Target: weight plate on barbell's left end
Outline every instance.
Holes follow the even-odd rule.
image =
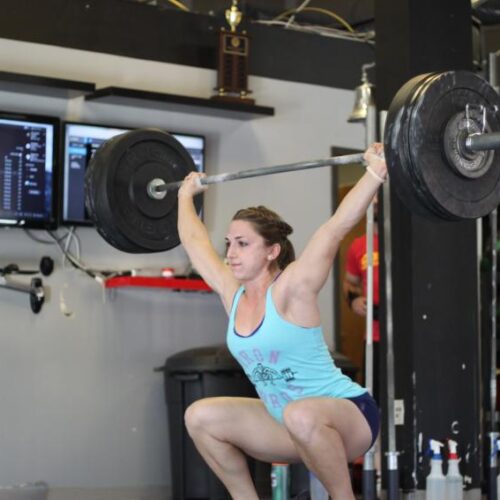
[[[88,165],[85,176],[85,205],[90,218],[94,224],[96,229],[103,238],[107,242],[114,247],[122,251],[129,253],[144,253],[144,249],[123,236],[119,230],[113,226],[113,214],[108,202],[106,192],[103,192],[101,174],[106,174],[107,164],[108,159],[106,153],[108,147],[112,150],[113,144],[117,139],[114,137],[103,144],[93,156]]]
[[[400,133],[408,147],[408,154],[406,168],[411,174],[411,186],[403,191],[402,186],[396,183],[396,190],[400,193],[403,201],[413,210],[415,202],[420,203],[436,217],[447,220],[472,219],[487,215],[500,204],[500,154],[495,150],[481,160],[479,156],[477,166],[473,162],[458,164],[449,153],[450,141],[450,124],[469,107],[471,120],[475,121],[475,128],[482,127],[477,109],[483,107],[486,111],[486,132],[496,132],[500,130],[500,122],[496,113],[500,105],[500,98],[493,88],[483,79],[473,73],[465,71],[450,72],[432,74],[421,80],[420,84],[412,89],[407,99],[408,107],[405,111],[407,119]],[[473,174],[467,173],[468,168],[477,169]],[[407,191],[411,191],[409,199]]]
[[[169,191],[163,199],[152,199],[147,193],[147,185],[154,179],[161,179],[167,183],[181,180],[196,168],[190,155],[179,141],[164,131],[153,129],[139,129],[115,137],[106,143],[95,153],[88,170],[86,179],[88,203],[88,210],[99,232],[108,243],[123,251],[134,253],[148,253],[168,250],[177,246],[180,242],[177,230],[177,191]],[[198,212],[201,208],[201,197],[197,196],[194,201]]]

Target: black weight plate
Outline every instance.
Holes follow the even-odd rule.
[[[409,150],[411,146],[408,141],[408,135],[407,131],[411,114],[413,100],[424,82],[433,75],[429,73],[416,76],[404,84],[396,94],[391,103],[387,115],[384,133],[384,152],[389,172],[390,180],[400,198],[408,209],[413,213],[427,217],[435,217],[435,213],[428,206],[428,202],[422,192],[415,184],[415,179]]]
[[[102,192],[104,184],[103,176],[105,178],[108,158],[106,152],[113,149],[115,136],[102,145],[99,149],[100,155],[94,154],[88,165],[85,177],[85,202],[87,211],[97,230],[104,240],[114,247],[122,251],[129,253],[144,253],[143,248],[125,238],[117,228],[113,225],[113,215],[106,194]]]
[[[88,210],[100,234],[112,245],[127,252],[144,253],[168,250],[180,244],[177,229],[177,191],[168,192],[163,200],[151,200],[145,191],[151,179],[160,178],[167,182],[181,180],[190,172],[195,170],[195,165],[190,155],[176,139],[163,131],[152,129],[144,129],[129,132],[113,138],[97,151],[92,160],[93,166],[88,172]],[[195,202],[198,212],[201,207],[201,199],[197,197]]]
[[[112,138],[100,147],[101,153],[98,155],[94,155],[88,165],[85,176],[85,202],[87,211],[97,230],[102,237],[109,243],[117,249],[131,253],[138,253],[142,251],[141,249],[127,240],[113,227],[111,222],[107,219],[106,214],[102,207],[99,210],[99,218],[97,215],[95,206],[98,200],[101,205],[106,202],[105,198],[99,192],[99,188],[103,185],[99,174],[105,171],[106,167],[105,160],[106,156],[104,153],[107,148],[112,146]]]
[[[121,168],[121,153],[129,156],[124,156],[132,166],[133,170],[142,168],[142,159],[149,160],[151,155],[143,152],[143,158],[139,159],[127,149],[131,144],[135,146],[140,142],[143,146],[152,139],[166,141],[167,147],[181,147],[181,152],[185,150],[179,145],[170,141],[170,136],[161,131],[143,130],[125,134],[127,137],[116,137],[109,141],[99,150],[100,154],[94,157],[96,161],[93,166],[94,188],[95,194],[92,212],[96,215],[96,226],[101,235],[111,244],[121,250],[133,253],[143,253],[164,250],[171,248],[177,244],[173,239],[169,228],[168,239],[159,245],[147,236],[139,235],[139,239],[135,233],[138,227],[150,224],[151,218],[139,213],[139,221],[136,217],[125,220],[125,225],[120,225],[120,208],[124,208],[129,213],[137,208],[134,198],[129,195],[133,190],[133,178],[122,177],[117,179],[111,174],[122,171],[116,169],[117,165]],[[119,206],[114,196],[119,186],[119,182],[130,184],[131,190]],[[173,236],[177,238],[175,225]],[[138,223],[135,227],[130,225],[134,222]],[[131,138],[128,134],[133,134]]]
[[[411,145],[410,153],[415,173],[430,202],[439,216],[445,219],[454,220],[476,218],[487,215],[500,204],[500,157],[497,151],[493,152],[492,166],[481,176],[474,178],[465,177],[449,164],[445,154],[443,138],[447,124],[456,114],[465,110],[466,105],[476,107],[485,106],[488,128],[494,132],[500,130],[500,123],[496,111],[500,106],[500,98],[494,89],[484,80],[475,74],[464,71],[439,73],[424,82],[423,87],[413,106],[408,131],[409,136],[408,140]]]
[[[445,153],[444,138],[446,126],[457,113],[463,112],[467,104],[474,107],[486,106],[489,131],[500,130],[500,125],[495,109],[500,103],[498,96],[488,83],[472,73],[460,71],[424,75],[414,78],[402,87],[392,102],[387,119],[385,142],[385,151],[391,178],[401,199],[413,213],[449,220],[458,220],[466,218],[475,218],[486,215],[500,203],[500,167],[498,153],[494,153],[491,167],[483,174],[475,178],[466,178],[450,165]]]

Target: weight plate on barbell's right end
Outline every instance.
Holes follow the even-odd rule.
[[[413,213],[446,220],[457,220],[481,217],[492,211],[500,202],[500,158],[496,151],[488,159],[488,166],[475,176],[465,176],[452,164],[445,148],[449,146],[449,123],[465,110],[467,104],[471,107],[485,106],[487,114],[487,131],[499,131],[500,125],[496,111],[500,103],[498,95],[488,83],[476,75],[466,71],[458,71],[422,75],[415,77],[402,87],[391,104],[388,115],[384,142],[390,177],[401,200]]]
[[[147,185],[154,179],[161,179],[167,183],[181,180],[189,173],[196,170],[193,159],[179,141],[164,131],[153,129],[139,129],[115,137],[106,143],[94,155],[92,168],[88,174],[88,208],[99,232],[108,243],[123,251],[134,253],[148,253],[168,250],[177,246],[180,242],[177,230],[177,191],[168,191],[163,199],[151,199],[147,193]],[[201,211],[201,197],[197,196],[194,201],[197,211]]]
[[[447,127],[457,114],[462,112],[467,108],[484,108],[486,112],[486,131],[496,132],[500,130],[498,114],[500,99],[496,92],[485,80],[471,72],[463,71],[453,71],[436,74],[425,82],[412,108],[408,131],[411,147],[410,152],[415,174],[419,180],[419,184],[425,192],[429,204],[440,218],[451,220],[472,219],[485,216],[500,204],[500,154],[494,150],[488,161],[489,165],[476,177],[464,176],[450,161],[446,154],[445,141],[449,139],[446,135]]]
[[[412,101],[425,80],[432,76],[432,73],[416,76],[405,83],[397,92],[390,105],[386,120],[384,135],[384,152],[388,168],[390,181],[405,206],[413,213],[430,218],[435,217],[435,213],[429,209],[421,191],[415,187],[416,180],[413,171],[413,167],[409,149],[411,145],[408,141],[408,136],[407,132],[411,115]]]

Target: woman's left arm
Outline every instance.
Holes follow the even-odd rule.
[[[295,295],[317,295],[323,286],[328,276],[342,240],[365,214],[370,203],[387,175],[387,169],[383,154],[383,144],[374,144],[367,149],[364,155],[367,166],[367,170],[363,176],[345,197],[332,217],[317,230],[298,259],[287,267],[285,271],[286,275],[287,289]]]

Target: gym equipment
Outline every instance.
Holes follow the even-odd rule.
[[[498,291],[497,264],[498,218],[498,210],[495,206],[489,215],[491,248],[491,272],[490,276],[491,280],[490,326],[491,330],[490,343],[490,369],[489,392],[490,398],[488,440],[488,451],[487,476],[488,480],[487,489],[487,500],[496,500],[498,496],[498,490],[497,486],[498,476],[498,437],[496,412],[497,404],[497,295]],[[490,52],[489,59],[489,81],[493,88],[496,88],[497,81],[496,70],[496,54]]]
[[[401,199],[412,213],[448,220],[457,220],[485,216],[499,205],[500,172],[498,156],[493,149],[500,146],[500,141],[496,133],[500,128],[498,113],[499,96],[487,82],[473,73],[461,71],[421,75],[410,80],[398,91],[388,111],[384,140],[384,149],[392,183]]]
[[[45,300],[45,294],[42,279],[36,277],[32,278],[29,284],[16,281],[11,278],[12,275],[32,275],[40,273],[44,276],[48,276],[53,272],[54,266],[54,262],[51,257],[45,256],[41,258],[39,265],[39,270],[20,269],[18,265],[14,263],[10,264],[0,269],[0,288],[8,289],[29,294],[30,306],[32,312],[36,314],[40,312]]]
[[[491,212],[500,202],[500,158],[495,149],[500,147],[499,96],[485,80],[467,71],[422,74],[408,81],[398,92],[392,102],[387,117],[384,147],[391,183],[409,210],[414,213],[440,220],[457,220],[481,217]],[[190,155],[178,141],[163,131],[152,129],[139,129],[112,138],[97,151],[90,162],[86,174],[86,205],[89,214],[102,237],[115,248],[132,253],[144,253],[168,250],[180,244],[177,229],[177,189],[186,175],[196,169]],[[363,154],[356,154],[203,177],[200,182],[205,185],[300,170],[362,162]],[[198,211],[202,204],[198,196],[195,201]]]
[[[54,261],[51,257],[47,256],[43,256],[40,261],[39,267],[40,271],[43,276],[50,276],[52,273],[54,269]]]
[[[399,500],[399,472],[398,453],[396,445],[395,408],[395,382],[393,308],[392,273],[392,252],[391,248],[392,227],[390,214],[391,210],[391,197],[390,186],[392,179],[385,183],[382,190],[382,209],[384,225],[383,240],[383,255],[385,271],[386,327],[386,370],[387,398],[386,402],[387,420],[387,450],[386,457],[387,483],[387,500]],[[384,112],[381,117],[382,129],[386,131],[388,114]]]
[[[85,199],[87,210],[101,236],[114,247],[129,253],[143,253],[167,250],[176,246],[180,243],[177,231],[177,194],[172,194],[158,199],[148,195],[148,187],[158,179],[168,182],[182,179],[190,172],[195,170],[194,162],[184,147],[172,136],[159,130],[142,129],[119,135],[104,143],[94,155],[88,166],[85,179]],[[198,211],[201,207],[201,197],[195,201]]]
[[[373,289],[374,267],[373,257],[374,249],[374,237],[375,211],[374,202],[372,201],[368,208],[366,215],[366,253],[367,257],[366,284],[366,320],[365,325],[366,329],[365,352],[365,385],[369,392],[374,396],[374,360],[373,337],[374,303]],[[376,487],[375,444],[365,453],[363,463],[363,475],[362,486],[363,500],[376,500],[377,496]],[[376,141],[377,132],[377,114],[374,102],[370,102],[367,106],[365,122],[366,136],[366,146]]]
[[[41,278],[32,278],[30,284],[27,284],[15,281],[4,275],[0,274],[0,288],[11,290],[28,294],[29,298],[30,307],[33,313],[38,314],[41,310],[45,300],[45,293],[42,280]]]

